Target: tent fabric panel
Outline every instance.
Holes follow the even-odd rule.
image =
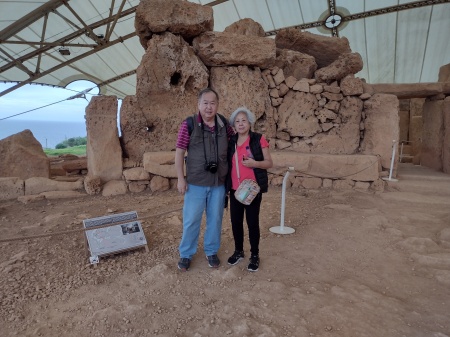
[[[232,1],[228,1],[213,7],[214,23],[214,30],[221,32],[232,23],[242,19],[237,11]]]
[[[434,82],[438,81],[439,71],[440,66],[450,64],[450,44],[448,41],[448,37],[450,29],[449,21],[450,5],[448,5],[448,10],[441,10],[441,6],[433,8],[428,36],[433,36],[440,37],[435,39],[429,38],[427,40],[425,55],[421,73],[420,82]]]
[[[394,83],[395,54],[396,36],[395,32],[396,28],[396,13],[391,13],[378,17],[371,17],[364,19],[365,24],[366,46],[367,51],[366,54],[367,59],[364,62],[364,67],[367,71],[366,81],[370,83]]]
[[[298,24],[299,21],[304,21],[303,17],[298,0],[284,0],[283,6],[279,6],[279,2],[276,0],[268,0],[267,3],[270,13],[274,27],[271,29],[280,29],[284,27],[294,26]]]

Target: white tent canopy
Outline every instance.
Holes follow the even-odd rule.
[[[102,94],[115,95],[120,98],[135,94],[135,72],[144,53],[134,29],[134,12],[140,0],[26,0],[8,1],[0,0],[0,81],[19,82],[10,89],[0,92],[0,96],[28,83],[38,83],[63,87],[73,81],[81,79],[90,80],[99,85]],[[195,3],[213,6],[215,23],[214,30],[222,31],[230,24],[244,18],[250,18],[260,23],[268,36],[274,35],[280,29],[293,26],[311,33],[348,38],[352,50],[361,54],[365,66],[357,76],[365,78],[368,83],[412,83],[437,81],[439,69],[442,65],[450,63],[450,44],[447,39],[450,28],[450,0],[407,1],[397,0],[232,0],[188,0]]]

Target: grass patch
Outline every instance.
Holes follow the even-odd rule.
[[[86,154],[86,145],[79,145],[77,146],[69,147],[61,149],[44,149],[44,153],[48,156],[57,156],[65,154],[70,154],[80,156],[85,156]]]

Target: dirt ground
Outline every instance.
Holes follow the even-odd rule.
[[[172,336],[371,336],[428,336],[441,337],[450,336],[450,176],[410,164],[402,164],[397,182],[391,182],[384,193],[349,191],[288,189],[286,195],[285,226],[296,229],[293,235],[276,235],[268,229],[280,225],[281,187],[272,187],[264,197],[261,218],[261,263],[259,272],[251,273],[246,270],[247,259],[236,266],[227,266],[226,261],[233,251],[232,233],[228,213],[224,215],[222,246],[219,255],[223,263],[219,269],[209,269],[201,245],[189,271],[181,274],[176,267],[181,229],[181,215],[182,197],[175,191],[153,194],[149,192],[112,197],[93,196],[37,202],[25,205],[14,200],[0,202],[0,221],[1,239],[52,233],[82,228],[82,219],[136,210],[141,219],[150,252],[141,249],[104,258],[94,267],[88,261],[85,250],[83,232],[0,243],[0,336]],[[248,256],[248,238],[244,245]]]

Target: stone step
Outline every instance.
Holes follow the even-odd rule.
[[[400,149],[398,150],[403,152],[403,154],[407,154],[412,153],[412,146],[410,145],[403,144],[403,150],[400,144],[399,148]]]
[[[401,158],[401,163],[412,163],[414,158],[415,157],[411,155],[407,155],[403,154]]]

